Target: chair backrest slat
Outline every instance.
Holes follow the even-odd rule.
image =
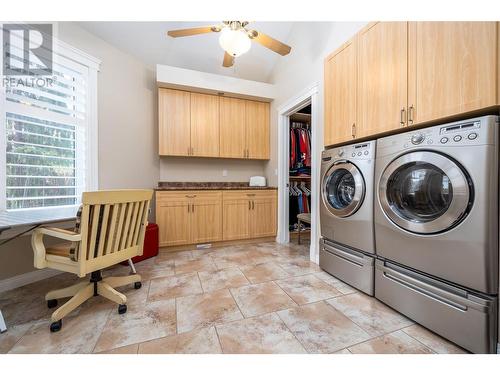
[[[107,204],[104,206],[104,210],[103,214],[102,219],[99,224],[101,229],[98,238],[98,244],[97,257],[99,257],[103,255],[103,251],[108,238],[107,236],[107,232],[109,223],[109,216],[110,206],[111,205]]]
[[[95,256],[95,247],[97,236],[98,231],[100,226],[99,220],[100,212],[101,205],[94,205],[92,211],[92,216],[90,224],[90,239],[87,254],[87,259],[89,260],[94,258]]]
[[[134,234],[137,220],[138,222],[138,218],[137,216],[139,211],[140,205],[141,202],[136,202],[132,205],[134,206],[132,214],[132,218],[130,224],[129,230],[127,236],[126,244],[125,247],[127,248],[131,246],[132,245],[132,241]]]
[[[139,233],[141,229],[141,225],[145,224],[143,218],[144,214],[144,210],[146,205],[146,201],[141,201],[140,204],[138,213],[137,218],[138,218],[136,223],[132,240],[132,245],[137,245],[137,240],[139,236]]]
[[[121,235],[125,219],[125,216],[127,203],[121,203],[123,204],[119,204],[120,208],[120,214],[118,222],[118,226],[115,238],[114,239],[114,244],[112,249],[112,253],[113,253],[119,249],[120,245]]]
[[[120,244],[120,249],[122,249],[126,247],[126,240],[127,240],[130,223],[133,209],[133,203],[127,203],[126,206],[125,222],[122,230]]]
[[[110,254],[112,252],[114,240],[115,240],[116,236],[115,230],[117,221],[118,221],[119,204],[113,204],[111,207],[112,212],[110,221],[110,225],[108,233],[108,237],[104,251],[104,255]]]

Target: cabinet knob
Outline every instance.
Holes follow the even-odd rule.
[[[354,122],[351,127],[351,134],[352,138],[355,138],[356,136],[356,125]]]

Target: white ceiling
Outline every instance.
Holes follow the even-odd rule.
[[[267,82],[274,66],[278,60],[285,58],[269,50],[254,42],[249,52],[237,58],[233,67],[229,68],[222,67],[223,51],[218,42],[219,33],[212,33],[180,38],[172,38],[165,35],[168,30],[219,24],[219,20],[205,22],[79,22],[80,26],[123,51],[136,57],[151,66],[161,64],[258,81]],[[293,22],[253,22],[248,27],[265,33],[274,38],[286,43],[291,31]]]

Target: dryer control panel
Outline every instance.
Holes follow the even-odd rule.
[[[498,116],[484,116],[478,118],[425,128],[378,139],[377,144],[377,153],[379,157],[387,154],[418,148],[427,148],[475,146],[489,144],[494,145],[497,137]]]

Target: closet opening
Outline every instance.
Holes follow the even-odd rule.
[[[319,189],[322,140],[322,128],[319,122],[319,83],[314,83],[313,85],[287,101],[278,108],[278,229],[277,242],[298,244],[298,230],[301,229],[301,245],[309,249],[310,260],[319,263],[319,240],[320,236],[319,221]],[[309,222],[300,219],[297,215],[308,215],[310,218]]]
[[[312,148],[311,142],[312,138],[311,109],[311,103],[308,103],[305,107],[298,109],[289,116],[289,165],[288,176],[289,210],[288,225],[290,236],[290,241],[302,245],[306,245],[310,243],[311,221],[311,200],[312,196],[311,183]]]

